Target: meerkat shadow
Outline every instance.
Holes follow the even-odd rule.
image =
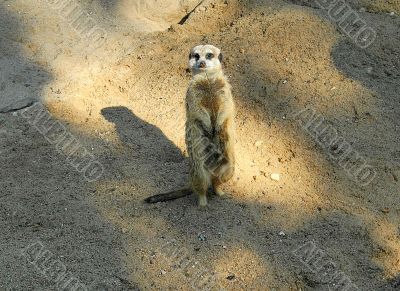
[[[114,124],[117,133],[120,141],[124,148],[128,150],[128,154],[125,161],[134,163],[140,168],[150,168],[158,172],[163,171],[162,175],[168,182],[175,181],[171,184],[176,184],[179,188],[187,186],[187,178],[189,170],[189,162],[178,147],[171,141],[164,134],[159,128],[141,119],[126,107],[119,106],[117,107],[109,107],[101,109],[101,113],[106,120]],[[173,193],[170,200],[160,188],[160,194],[156,193],[149,193],[149,195],[156,194],[146,199],[150,204],[153,199],[157,202],[162,201],[174,200],[178,198],[182,198],[191,195],[192,191],[185,188],[166,193]],[[216,196],[214,189],[210,186],[207,191],[209,197]],[[178,191],[180,195],[175,195]],[[166,163],[170,165],[165,167]]]
[[[106,120],[114,124],[120,140],[123,145],[131,150],[134,157],[160,163],[181,163],[185,158],[181,151],[173,142],[168,139],[160,129],[136,116],[132,111],[127,108],[122,106],[116,107],[109,107],[101,109],[101,113]]]

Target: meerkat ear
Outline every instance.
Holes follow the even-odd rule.
[[[218,57],[219,61],[222,62],[223,60],[223,55],[221,52]]]

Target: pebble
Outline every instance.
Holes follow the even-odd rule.
[[[201,241],[206,241],[207,239],[205,235],[201,233],[199,234],[198,235],[198,239]]]
[[[286,234],[282,231],[280,231],[279,234],[281,236],[285,236]]]
[[[230,274],[225,278],[229,280],[234,280],[235,278],[235,274]]]
[[[395,12],[390,12],[389,15],[394,16],[395,14]]]
[[[161,275],[165,275],[166,273],[166,271],[164,270],[162,270],[160,271]]]
[[[368,67],[367,69],[367,73],[370,74],[372,73],[373,68],[372,67]]]
[[[276,173],[272,173],[271,175],[271,179],[275,181],[279,181],[280,179],[280,174]]]
[[[263,141],[259,140],[255,142],[255,146],[258,147],[262,145],[263,143]]]

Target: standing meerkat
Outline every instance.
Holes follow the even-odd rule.
[[[235,165],[234,143],[235,127],[234,123],[235,113],[235,107],[231,92],[231,87],[222,71],[222,52],[213,45],[200,45],[191,49],[189,56],[189,66],[192,72],[192,78],[189,84],[186,96],[186,129],[185,140],[189,157],[190,173],[190,188],[157,195],[147,198],[146,201],[152,203],[174,199],[188,195],[195,192],[198,196],[200,206],[207,206],[207,190],[211,186],[216,194],[220,196],[224,195],[221,185],[233,177]]]
[[[189,63],[193,76],[190,82],[186,96],[186,142],[190,165],[190,182],[192,190],[199,196],[199,206],[207,206],[207,190],[209,186],[213,187],[215,193],[220,196],[225,195],[220,186],[233,176],[235,159],[234,154],[234,122],[235,108],[231,92],[231,87],[222,70],[222,53],[219,49],[211,45],[201,45],[193,48],[189,56]]]

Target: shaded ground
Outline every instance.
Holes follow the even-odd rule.
[[[400,148],[400,111],[400,23],[398,2],[359,1],[348,2],[360,15],[377,33],[377,40],[366,49],[360,49],[338,29],[326,13],[309,1],[205,1],[192,12],[199,1],[170,1],[168,6],[158,6],[156,1],[84,1],[77,6],[104,34],[102,43],[94,47],[88,35],[75,27],[69,14],[45,1],[30,2],[15,0],[0,2],[0,108],[16,109],[38,99],[49,109],[54,121],[60,122],[105,168],[99,180],[90,183],[22,116],[21,111],[0,113],[0,245],[0,290],[56,290],[56,284],[37,271],[20,252],[30,244],[38,240],[57,257],[69,271],[91,290],[198,290],[206,280],[214,289],[241,290],[326,290],[337,287],[340,279],[350,281],[361,290],[395,290],[399,287],[400,265]],[[206,42],[220,46],[225,56],[225,70],[231,81],[237,105],[237,173],[225,189],[229,194],[224,200],[213,196],[206,210],[197,209],[195,196],[156,205],[143,205],[144,197],[186,185],[188,170],[184,142],[184,95],[190,75],[186,69],[189,47]],[[296,113],[306,108],[313,108],[373,167],[378,176],[367,186],[358,185],[295,119]],[[319,250],[326,267],[319,272],[300,260],[295,251],[310,244]],[[280,181],[270,179],[271,173],[280,173]]]

